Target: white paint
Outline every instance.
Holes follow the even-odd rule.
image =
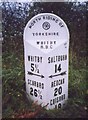
[[[64,104],[65,104],[68,98],[68,64],[69,36],[69,32],[67,27],[64,21],[59,17],[53,14],[49,13],[45,13],[37,15],[30,20],[27,24],[24,31],[24,48],[25,54],[24,52],[25,60],[25,72],[26,86],[26,90],[29,95],[30,99],[34,101],[38,101],[38,105],[42,103],[42,107],[43,106],[48,104],[47,109],[52,109],[59,105],[60,103],[62,108]],[[63,98],[63,100],[56,102],[55,103],[55,99],[61,99],[61,95]],[[54,98],[54,102],[53,104],[53,100]],[[37,85],[38,82],[38,87]],[[56,84],[57,82],[57,86]],[[65,99],[64,97],[65,95]]]

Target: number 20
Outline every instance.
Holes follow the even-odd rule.
[[[55,88],[54,91],[54,96],[57,96],[59,93],[59,96],[62,92],[62,87],[60,86],[59,88]]]

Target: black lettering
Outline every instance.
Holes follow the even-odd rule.
[[[50,100],[50,105],[52,105],[52,100]]]
[[[56,63],[55,66],[55,72],[56,74],[59,70],[60,73],[61,69],[61,64],[57,65]]]
[[[51,50],[53,48],[51,44],[50,47]]]
[[[64,61],[64,60],[67,60],[67,55],[53,56],[53,57],[49,57],[49,60],[48,63],[54,63],[54,62]],[[55,71],[56,72],[58,69],[60,72],[61,68],[59,67],[59,69],[57,68],[57,70]],[[58,66],[57,66],[58,67]]]
[[[50,105],[54,105],[64,100],[65,100],[65,94],[62,95],[57,97],[55,97],[55,98],[50,100]],[[59,106],[60,108],[60,105]]]
[[[38,95],[37,96],[37,91],[38,90],[34,89],[34,96],[37,97]]]
[[[61,22],[59,23],[60,27],[64,27],[63,23]]]
[[[41,42],[37,41],[37,45],[38,44]]]
[[[48,57],[48,63],[50,63],[50,57]]]
[[[55,22],[58,23],[58,19],[56,19]]]
[[[31,63],[31,71],[34,71],[34,65],[35,64]]]
[[[33,95],[33,88],[31,86],[30,91],[30,95],[34,96]]]
[[[62,94],[62,87],[60,86],[59,88],[55,88],[54,91],[54,96],[56,96]]]
[[[41,33],[39,33],[39,36],[41,36]]]
[[[61,103],[59,103],[58,106],[58,108],[61,108]]]

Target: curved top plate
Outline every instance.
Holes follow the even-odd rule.
[[[42,52],[47,53],[53,50],[57,47],[61,45],[62,44],[69,42],[69,31],[66,24],[65,23],[61,18],[56,15],[49,13],[41,13],[43,14],[39,14],[35,16],[30,20],[29,21],[26,26],[24,30],[24,43],[26,43],[30,44],[35,47],[41,50]]]

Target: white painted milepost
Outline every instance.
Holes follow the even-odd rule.
[[[24,30],[24,49],[25,67],[25,71],[26,87],[26,91],[28,94],[28,98],[32,100],[33,101],[38,101],[38,105],[42,103],[42,107],[43,106],[47,105],[47,109],[61,108],[65,105],[68,98],[68,74],[69,50],[69,31],[66,24],[65,23],[61,18],[56,15],[49,13],[43,13],[35,16],[28,22]]]

